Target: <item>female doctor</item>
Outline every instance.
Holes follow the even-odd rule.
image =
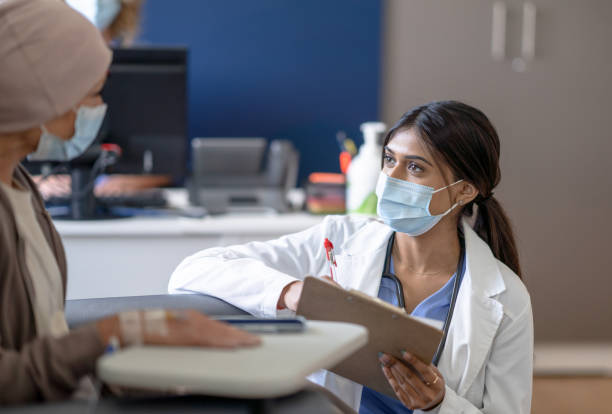
[[[361,413],[396,413],[417,410],[444,413],[529,413],[531,401],[533,346],[532,310],[528,293],[520,278],[519,260],[510,222],[492,192],[500,180],[499,158],[501,145],[494,127],[481,111],[459,102],[443,101],[416,107],[404,115],[386,136],[382,156],[382,169],[376,188],[379,219],[347,216],[328,216],[320,224],[304,231],[267,242],[255,242],[244,245],[204,250],[184,260],[170,277],[170,293],[199,292],[216,296],[256,315],[274,317],[283,308],[296,311],[305,275],[327,275],[327,266],[323,242],[327,236],[337,247],[338,283],[348,289],[356,289],[403,307],[410,314],[442,320],[446,334],[433,363],[428,365],[406,352],[400,361],[385,353],[379,355],[382,369],[397,396],[396,400],[326,371],[314,374],[311,380],[326,387]]]

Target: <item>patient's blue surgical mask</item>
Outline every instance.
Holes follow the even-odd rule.
[[[429,208],[433,195],[462,181],[460,180],[442,188],[434,190],[434,188],[391,177],[381,172],[377,183],[376,192],[378,198],[377,211],[382,220],[393,229],[398,232],[405,233],[412,236],[418,236],[430,230],[445,216],[453,210],[459,203],[456,203],[443,213],[438,215],[431,215]]]
[[[75,110],[76,114],[75,125],[75,133],[70,140],[64,140],[49,132],[44,125],[41,125],[42,133],[36,151],[28,155],[28,160],[35,161],[69,161],[81,155],[93,142],[96,138],[105,116],[107,108],[107,104],[101,104],[94,107],[82,106]]]

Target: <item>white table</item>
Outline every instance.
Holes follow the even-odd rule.
[[[319,370],[333,367],[367,343],[368,337],[367,329],[359,325],[335,322],[308,321],[306,331],[302,333],[262,335],[262,346],[232,350],[198,348],[146,347],[136,347],[101,357],[97,365],[97,374],[104,381],[111,384],[157,390],[167,390],[228,397],[251,398],[271,398],[290,394],[304,388],[307,375]]]
[[[286,234],[301,231],[321,222],[323,217],[300,213],[281,214],[271,213],[236,213],[220,216],[211,216],[200,219],[175,217],[144,217],[110,220],[77,222],[57,220],[55,224],[64,242],[68,263],[67,299],[77,299],[167,294],[167,283],[172,272],[185,257],[206,248],[274,239]]]

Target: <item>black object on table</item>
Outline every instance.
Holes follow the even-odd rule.
[[[138,309],[195,309],[207,315],[223,316],[240,315],[248,315],[248,313],[222,300],[212,296],[197,294],[187,294],[173,295],[168,294],[162,295],[136,296],[67,300],[65,310],[66,317],[69,327],[73,328],[77,326],[103,318],[122,311]]]

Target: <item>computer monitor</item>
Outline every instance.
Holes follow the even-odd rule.
[[[188,146],[187,99],[187,49],[180,47],[134,47],[113,49],[113,59],[105,86],[102,91],[103,100],[108,104],[108,112],[100,133],[103,142],[118,144],[122,150],[122,155],[118,163],[113,166],[110,172],[128,174],[160,174],[172,176],[174,182],[178,184],[185,178]]]

